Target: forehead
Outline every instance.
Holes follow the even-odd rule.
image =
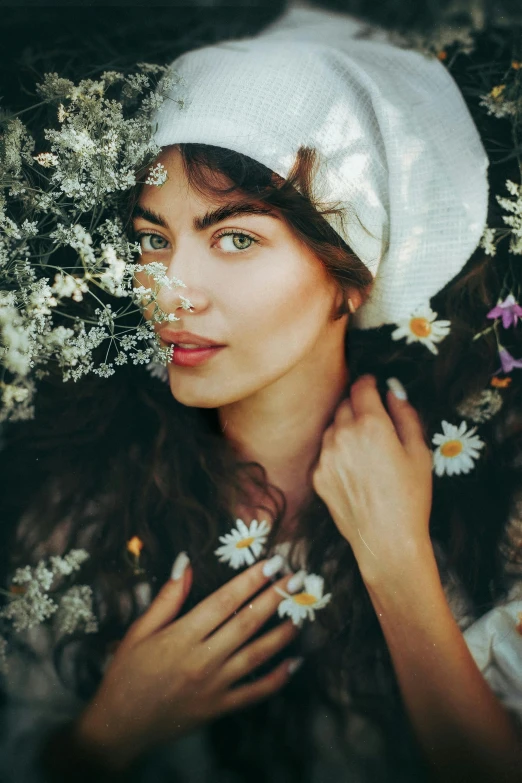
[[[168,178],[164,184],[159,187],[154,185],[144,185],[132,214],[133,219],[142,218],[158,225],[168,228],[168,213],[172,213],[174,205],[179,210],[179,200],[183,198],[183,205],[187,204],[187,198],[194,201],[194,211],[193,226],[196,231],[202,231],[211,226],[229,218],[250,215],[262,215],[281,221],[283,216],[277,209],[238,190],[223,194],[206,193],[190,187],[184,168],[181,154],[175,146],[162,151],[156,160],[167,168]],[[228,188],[233,183],[221,172],[211,171],[210,184]]]

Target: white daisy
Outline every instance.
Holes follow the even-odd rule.
[[[291,617],[294,625],[301,626],[304,620],[308,617],[311,621],[315,621],[315,611],[320,609],[327,605],[333,596],[329,593],[323,596],[324,581],[321,576],[313,574],[308,574],[304,579],[304,588],[302,592],[294,594],[289,594],[280,588],[276,587],[275,590],[286,599],[278,605],[278,613],[280,617],[287,615]]]
[[[417,307],[409,317],[397,323],[398,328],[394,330],[391,336],[393,340],[398,340],[402,338],[406,338],[408,344],[415,342],[419,342],[425,345],[433,354],[437,354],[438,350],[435,343],[442,341],[449,334],[451,321],[445,320],[435,320],[438,314],[432,310],[428,304]]]
[[[442,420],[443,434],[438,433],[433,436],[432,441],[438,447],[433,453],[433,464],[435,472],[438,476],[459,474],[469,472],[474,466],[474,460],[479,457],[479,450],[483,448],[485,444],[479,437],[474,435],[477,430],[476,426],[467,431],[467,423],[463,420],[459,427]]]
[[[221,562],[229,561],[229,565],[236,569],[245,564],[252,565],[262,552],[271,527],[265,519],[259,523],[256,519],[252,520],[249,527],[239,517],[236,521],[236,528],[229,533],[218,538],[224,544],[214,552]]]

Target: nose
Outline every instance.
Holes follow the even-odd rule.
[[[182,260],[182,249],[178,248],[173,254],[164,275],[171,281],[170,287],[166,284],[160,286],[157,296],[157,304],[167,313],[173,313],[179,308],[192,312],[202,312],[210,306],[210,298],[208,290],[201,282],[201,274],[202,270],[198,270],[197,259],[185,249]],[[193,259],[187,264],[187,258]],[[185,284],[180,287],[179,282]]]

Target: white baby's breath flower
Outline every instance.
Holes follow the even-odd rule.
[[[471,420],[476,423],[482,423],[490,419],[502,408],[503,402],[503,398],[499,391],[495,389],[485,389],[466,398],[456,409],[460,416]]]
[[[93,592],[91,587],[86,585],[74,585],[66,591],[59,601],[58,608],[54,617],[55,627],[59,635],[64,635],[71,634],[80,629],[85,633],[94,633],[98,631],[98,623],[93,611]]]
[[[0,388],[2,389],[2,399],[3,403],[6,407],[10,407],[15,402],[22,402],[27,399],[30,393],[26,387],[17,386],[13,384],[0,384]]]
[[[88,552],[84,549],[72,549],[64,556],[50,556],[50,562],[51,570],[55,576],[62,575],[68,576],[75,571],[79,570],[81,566],[90,556]]]
[[[477,427],[468,430],[466,422],[462,421],[458,427],[442,420],[442,427],[443,433],[438,433],[433,436],[432,441],[437,447],[433,453],[433,465],[436,475],[441,476],[445,474],[450,475],[456,475],[468,472],[473,469],[475,460],[480,456],[479,452],[486,444],[475,434]]]
[[[325,606],[330,602],[332,596],[331,592],[323,596],[324,585],[324,581],[321,576],[314,574],[307,574],[304,579],[304,587],[302,592],[294,594],[290,594],[278,587],[274,589],[285,598],[278,606],[278,613],[281,618],[286,615],[290,616],[295,625],[301,626],[304,620],[308,617],[311,621],[315,621],[315,612]]]
[[[43,559],[39,561],[35,567],[27,566],[17,568],[11,580],[10,596],[9,601],[0,611],[0,618],[11,620],[15,631],[23,631],[43,622],[53,615],[59,609],[59,604],[48,595],[49,591],[56,588],[55,580],[68,575],[79,569],[81,564],[90,556],[84,549],[72,549],[65,557],[53,556],[47,561]],[[70,595],[85,599],[91,594],[89,588],[82,588]],[[85,601],[83,600],[83,616],[86,616]],[[77,602],[77,609],[81,608]]]
[[[156,165],[149,168],[148,176],[145,181],[145,184],[152,185],[160,187],[167,181],[168,177],[168,173],[166,167],[161,163],[157,163]]]
[[[496,232],[495,229],[485,228],[482,236],[480,241],[480,245],[484,250],[486,254],[492,257],[496,255],[496,246],[494,241]]]
[[[72,297],[76,301],[82,301],[83,297],[83,293],[87,293],[89,289],[87,282],[83,279],[75,277],[71,275],[60,272],[55,275],[54,282],[51,290],[59,297],[67,298],[68,297]]]
[[[398,328],[394,330],[391,336],[393,340],[398,340],[405,337],[408,344],[415,342],[419,342],[425,345],[433,354],[437,354],[438,350],[435,344],[443,340],[449,334],[451,321],[445,320],[436,321],[437,313],[432,310],[429,305],[425,304],[416,308],[410,316],[397,323]]]
[[[38,232],[38,221],[30,221],[26,219],[23,222],[21,226],[21,231],[25,237],[32,237],[37,236]]]
[[[514,254],[522,254],[522,187],[508,179],[505,184],[506,188],[513,198],[502,197],[497,195],[496,200],[503,209],[510,214],[502,216],[504,223],[510,227],[510,252]]]
[[[223,545],[213,552],[218,556],[220,562],[228,562],[231,567],[236,569],[245,564],[252,565],[262,552],[271,527],[265,519],[259,523],[255,518],[248,527],[243,520],[237,518],[236,523],[237,528],[219,538]]]
[[[6,184],[0,191],[0,368],[13,375],[0,384],[0,422],[29,419],[34,413],[35,381],[48,376],[47,363],[53,359],[63,372],[63,381],[76,380],[91,372],[106,377],[114,372],[114,365],[148,363],[157,353],[149,348],[142,349],[138,341],[147,340],[155,323],[177,315],[164,312],[156,300],[159,288],[185,285],[179,280],[166,278],[166,268],[159,264],[148,265],[152,283],[153,323],[129,327],[128,320],[120,321],[131,309],[125,305],[110,315],[105,303],[92,318],[90,309],[100,297],[98,288],[115,297],[131,296],[133,270],[138,244],[129,241],[120,211],[117,191],[125,191],[136,185],[136,173],[148,166],[153,183],[165,182],[166,170],[155,162],[161,148],[154,142],[152,115],[172,85],[167,79],[156,87],[152,84],[168,70],[164,66],[152,65],[136,75],[108,70],[96,79],[85,79],[76,84],[53,73],[45,75],[37,90],[43,100],[59,103],[55,127],[46,128],[42,134],[48,143],[46,152],[36,153],[34,140],[22,121],[0,111],[0,180]],[[96,368],[93,351],[106,340],[111,340],[105,359]],[[131,331],[137,340],[123,347],[119,340]],[[59,315],[67,318],[68,329],[52,320]],[[46,176],[38,173],[37,165],[49,172]],[[114,87],[110,99],[106,96],[109,85]],[[9,301],[1,294],[7,290],[12,296]],[[109,349],[114,349],[117,358],[109,357]],[[115,98],[119,82],[121,95]],[[188,309],[188,299],[181,305]]]
[[[516,102],[505,97],[506,84],[501,84],[493,87],[489,93],[480,96],[479,105],[485,108],[489,114],[498,118],[504,118],[517,113],[517,106]]]
[[[13,591],[13,597],[6,606],[0,609],[0,618],[11,620],[15,631],[22,631],[30,628],[46,620],[57,610],[58,606],[45,592],[42,587],[36,579],[32,580],[22,587],[18,595],[16,591],[16,582]]]
[[[146,368],[150,373],[151,377],[154,377],[168,384],[169,380],[168,368],[164,365],[152,361],[147,364]]]
[[[58,156],[53,153],[45,152],[37,154],[33,159],[43,167],[46,168],[57,166],[59,160]]]

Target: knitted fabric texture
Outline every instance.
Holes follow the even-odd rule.
[[[346,15],[295,4],[259,35],[194,49],[178,57],[171,66],[183,87],[184,108],[168,99],[157,112],[156,142],[163,147],[180,142],[204,143],[246,154],[286,179],[301,145],[315,148],[319,157],[312,184],[312,195],[321,202],[341,204],[343,216],[324,216],[334,229],[372,272],[374,279],[371,295],[352,319],[358,328],[373,328],[408,317],[417,306],[428,301],[460,271],[478,245],[486,223],[488,198],[488,159],[471,116],[456,83],[439,60],[387,43],[385,32]]]

